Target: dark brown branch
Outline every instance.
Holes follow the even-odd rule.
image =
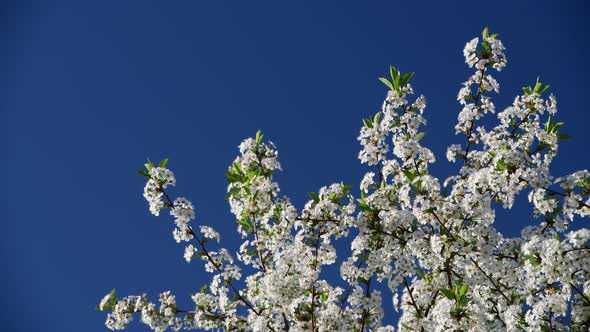
[[[571,282],[570,283],[571,287],[578,293],[587,305],[590,305],[590,299]]]
[[[456,241],[456,238],[452,235],[450,231],[439,218],[435,212],[433,210],[431,213],[435,218],[448,235],[450,236],[452,240]]]
[[[256,243],[256,248],[258,256],[260,260],[262,272],[267,273],[265,261],[260,249],[259,245],[260,241],[258,236],[258,232],[257,230],[255,214],[251,212],[251,216],[253,227],[253,231]]]
[[[221,266],[214,260],[206,248],[204,242],[200,240],[196,235],[191,227],[187,225],[188,231],[199,245],[203,253],[211,264],[212,264],[218,273],[222,274]],[[242,296],[240,292],[236,289],[231,280],[232,279],[227,279],[226,282],[239,299],[244,304],[257,315],[260,316],[261,312],[255,309],[253,305]],[[175,208],[173,202],[163,188],[160,186],[160,190],[163,194],[166,199],[169,206],[173,209]],[[272,331],[275,329],[269,326]]]
[[[339,313],[342,313],[347,300],[350,293],[352,289],[352,283],[350,283],[348,287],[344,297],[342,298],[340,308]],[[362,257],[359,261],[359,262],[356,267],[357,267],[357,270],[363,264],[363,260]],[[366,255],[366,250],[361,256],[361,257],[365,255]]]
[[[403,279],[404,285],[408,292],[410,297],[411,302],[410,304],[415,308],[417,316],[420,320],[423,317],[420,309],[417,305],[413,296],[412,290],[409,286],[408,281],[407,283],[406,277],[403,277]]]
[[[313,280],[311,289],[312,293],[311,308],[311,318],[312,324],[311,328],[312,332],[315,332],[315,299],[316,293],[315,284],[316,280]],[[318,264],[318,260],[319,246],[321,234],[321,228],[318,228],[318,233],[316,241],[314,244],[314,258],[312,263],[314,271],[317,269]]]
[[[498,291],[507,302],[508,304],[512,304],[514,302],[509,298],[508,298],[498,285],[494,282],[493,278],[486,273],[473,258],[469,258],[471,261],[478,269],[491,283],[494,287],[495,290]]]

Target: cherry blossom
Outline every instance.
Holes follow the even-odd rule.
[[[557,99],[539,79],[516,96],[511,104],[500,110],[492,100],[501,88],[493,73],[507,67],[504,44],[486,28],[480,37],[468,41],[463,52],[468,67],[474,70],[462,85],[457,95],[459,109],[455,131],[459,141],[449,146],[445,158],[457,165],[457,173],[441,180],[429,174],[429,166],[436,161],[434,153],[420,142],[425,133],[427,102],[423,95],[416,97],[410,81],[414,73],[403,74],[391,65],[388,78],[379,78],[388,88],[381,110],[363,122],[358,139],[362,148],[358,159],[369,168],[360,182],[360,197],[353,197],[350,184],[331,183],[312,193],[303,208],[297,210],[272,176],[281,169],[276,146],[259,132],[239,145],[239,155],[227,170],[227,199],[243,244],[231,250],[223,247],[219,232],[196,218],[194,204],[185,198],[171,199],[166,189],[177,182],[165,159],[157,166],[149,162],[141,173],[148,178],[143,194],[153,215],[168,209],[172,218],[173,238],[185,246],[184,257],[188,263],[201,259],[212,281],[191,295],[195,307],[177,309],[175,296],[167,292],[159,294],[159,304],[151,303],[147,295],[133,295],[119,298],[113,290],[102,299],[96,309],[107,312],[106,327],[115,330],[124,329],[136,317],[153,330],[179,329],[278,331],[587,331],[590,327],[590,232],[579,219],[590,216],[590,171],[582,170],[556,177],[549,171],[561,141],[567,138],[557,117]],[[522,229],[520,236],[507,238],[495,228],[497,209],[511,209],[522,192],[533,206],[530,225]],[[350,242],[350,256],[338,255],[333,241],[344,238]],[[384,306],[391,306],[400,314],[395,326],[385,324],[393,320],[384,316]],[[325,268],[333,265],[342,280],[326,280]],[[486,127],[480,119],[493,116],[496,125]]]

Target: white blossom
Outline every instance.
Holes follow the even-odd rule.
[[[299,211],[282,192],[273,174],[281,169],[276,146],[259,133],[239,144],[239,154],[227,170],[227,198],[235,221],[220,220],[216,229],[236,228],[243,240],[236,253],[221,246],[219,232],[195,219],[195,206],[186,198],[171,199],[167,189],[177,183],[171,170],[149,164],[144,194],[153,215],[169,207],[174,240],[184,243],[184,258],[188,263],[197,257],[212,280],[191,297],[195,306],[177,309],[176,297],[169,292],[159,293],[159,304],[151,303],[146,294],[117,298],[113,290],[102,299],[96,309],[108,312],[105,325],[112,330],[125,329],[136,315],[153,331],[192,329],[236,331],[348,331],[365,329],[383,332],[396,330],[392,325],[384,325],[384,305],[392,305],[399,314],[397,331],[584,331],[590,326],[590,230],[578,219],[590,216],[590,171],[580,170],[556,178],[551,172],[551,163],[557,154],[562,125],[557,118],[556,97],[544,94],[546,87],[539,83],[525,89],[509,106],[497,112],[491,94],[500,92],[500,85],[489,72],[502,70],[507,63],[503,42],[485,31],[481,39],[475,38],[466,44],[463,52],[467,65],[473,70],[456,95],[460,109],[455,129],[462,142],[448,146],[445,158],[460,165],[442,183],[428,167],[436,161],[433,152],[421,144],[426,122],[426,99],[421,95],[416,99],[408,77],[392,67],[390,85],[379,113],[364,120],[358,139],[362,148],[358,155],[360,162],[370,167],[359,183],[360,198],[352,197],[350,184],[338,183],[321,186]],[[524,191],[532,205],[531,223],[522,229],[520,236],[507,237],[495,225],[513,220],[496,220],[496,208],[510,209]],[[331,280],[328,271],[340,271],[340,280]],[[337,251],[342,238],[348,245],[347,251]]]

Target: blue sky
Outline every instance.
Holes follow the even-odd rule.
[[[443,157],[448,144],[463,142],[452,130],[460,107],[455,98],[460,85],[470,73],[461,54],[465,42],[479,34],[485,25],[499,34],[507,47],[508,67],[496,76],[501,85],[501,95],[493,99],[498,109],[509,105],[522,86],[532,84],[538,75],[557,95],[563,131],[574,138],[562,144],[552,172],[558,175],[590,166],[587,146],[590,141],[588,106],[588,5],[581,1],[494,1],[372,2],[321,1],[233,1],[183,2],[109,1],[29,2],[5,1],[0,6],[0,71],[0,146],[3,181],[0,233],[1,274],[0,321],[3,331],[104,331],[104,314],[93,311],[97,301],[113,287],[123,294],[174,292],[186,307],[190,302],[188,294],[199,289],[209,277],[198,262],[188,265],[182,259],[183,248],[172,239],[172,219],[152,217],[141,195],[145,179],[135,174],[148,157],[157,160],[167,157],[179,183],[172,193],[190,198],[197,208],[197,221],[221,230],[223,244],[234,252],[239,243],[225,197],[225,170],[236,155],[238,142],[260,129],[278,146],[284,170],[278,177],[284,193],[302,208],[308,193],[338,180],[353,184],[357,194],[360,178],[368,169],[357,160],[360,119],[378,111],[386,90],[376,78],[385,74],[390,63],[405,71],[415,71],[414,90],[428,97],[426,143],[439,159],[432,172],[445,178],[458,168]],[[522,226],[533,222],[529,205],[521,204],[511,211],[498,213],[497,227],[507,234],[517,234]],[[145,331],[143,325],[133,323],[129,331]]]

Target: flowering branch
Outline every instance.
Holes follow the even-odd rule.
[[[491,129],[476,123],[483,115],[497,112],[488,92],[499,92],[499,84],[491,74],[506,67],[505,47],[496,35],[484,30],[481,36],[466,43],[464,50],[465,63],[475,71],[462,86],[456,99],[462,106],[455,127],[456,134],[466,134],[467,143],[448,146],[446,157],[450,162],[462,161],[457,173],[442,181],[430,174],[429,165],[435,162],[434,153],[420,142],[424,134],[426,99],[421,95],[414,99],[413,72],[405,73],[390,65],[388,77],[379,79],[389,88],[379,113],[364,119],[358,138],[362,148],[357,157],[371,168],[360,181],[360,198],[352,197],[349,184],[335,183],[309,193],[310,200],[298,211],[272,177],[281,168],[276,147],[259,132],[239,144],[239,154],[227,170],[227,199],[242,241],[237,253],[237,263],[225,248],[214,250],[205,243],[220,238],[212,227],[191,224],[195,218],[194,205],[186,198],[170,199],[166,189],[177,182],[165,159],[156,166],[149,160],[141,174],[148,179],[143,193],[154,216],[167,209],[174,218],[174,240],[187,243],[183,257],[190,263],[195,255],[205,261],[205,269],[213,275],[211,282],[192,296],[196,310],[177,309],[175,296],[166,291],[159,295],[159,306],[149,301],[146,295],[116,298],[114,290],[102,299],[97,309],[108,312],[106,324],[109,329],[124,329],[139,312],[141,321],[156,331],[188,329],[274,331],[283,330],[340,331],[347,330],[393,332],[393,325],[384,325],[383,293],[389,292],[400,315],[396,325],[398,331],[536,331],[587,330],[590,325],[590,229],[572,225],[577,219],[590,217],[590,170],[580,170],[555,179],[549,170],[560,141],[569,138],[560,131],[564,124],[556,120],[557,100],[546,92],[549,87],[538,80],[495,116],[499,122]],[[517,195],[528,188],[534,217],[542,219],[525,227],[519,237],[507,237],[495,228],[496,208],[512,208]],[[339,263],[341,277],[348,285],[344,289],[335,285],[333,275],[322,275],[322,268]],[[350,242],[351,255],[339,256],[333,242],[339,238]],[[241,291],[235,284],[243,276],[241,267],[250,265]]]

